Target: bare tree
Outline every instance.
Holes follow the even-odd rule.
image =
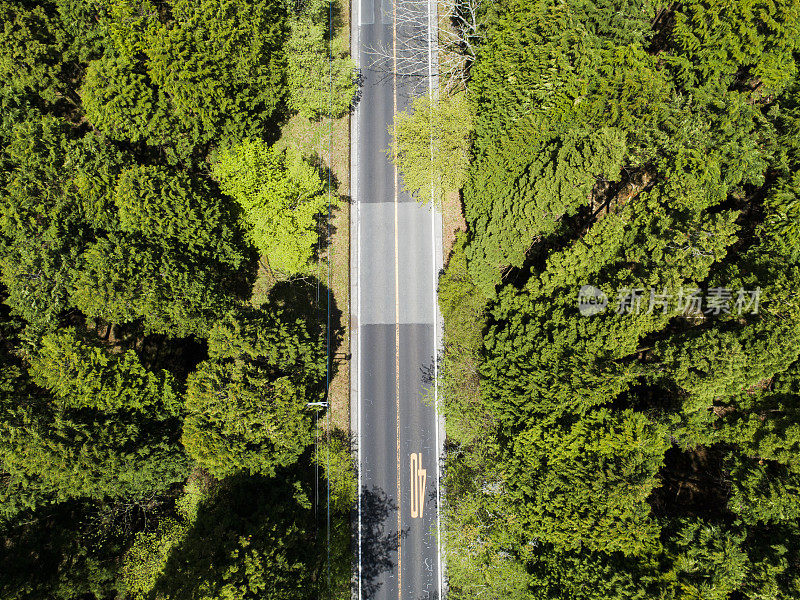
[[[447,16],[448,24],[439,28],[441,70],[444,76],[445,84],[448,89],[452,87],[465,89],[469,80],[471,67],[475,60],[478,48],[484,38],[485,26],[485,4],[492,0],[442,0],[438,3],[443,14]]]
[[[426,84],[429,75],[438,76],[440,88],[446,93],[465,88],[469,78],[470,69],[475,59],[478,46],[483,38],[484,30],[483,4],[492,0],[440,0],[435,5],[421,0],[394,0],[393,17],[397,34],[393,44],[388,43],[367,48],[372,58],[370,69],[378,72],[400,76],[412,81],[418,79],[420,85]]]

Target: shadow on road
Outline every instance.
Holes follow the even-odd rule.
[[[364,487],[361,496],[362,526],[361,549],[361,589],[363,598],[373,598],[383,584],[381,575],[396,569],[396,555],[398,547],[398,536],[395,526],[398,507],[395,501],[387,496],[386,492],[376,487],[369,489]]]

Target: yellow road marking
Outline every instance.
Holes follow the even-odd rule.
[[[410,456],[410,467],[411,495],[410,510],[411,518],[423,518],[427,470],[422,469],[422,457],[421,453],[412,453]]]

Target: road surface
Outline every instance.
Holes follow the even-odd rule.
[[[434,87],[435,48],[429,44],[428,13],[436,6],[425,0],[404,0],[400,7],[389,0],[353,0],[351,20],[354,57],[364,77],[352,127],[352,294],[354,431],[357,439],[359,489],[355,597],[359,599],[394,600],[429,600],[441,598],[442,572],[439,543],[439,463],[443,435],[435,409],[435,358],[441,331],[435,295],[436,282],[441,263],[441,216],[430,208],[421,206],[403,190],[401,179],[388,156],[389,130],[396,110],[406,108],[411,98]],[[425,60],[413,76],[399,74],[392,56],[420,44],[424,47],[419,56]],[[406,26],[397,11],[417,10],[425,24],[424,31]],[[381,49],[389,51],[389,60],[377,60]]]

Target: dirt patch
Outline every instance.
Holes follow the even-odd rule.
[[[463,213],[460,192],[446,192],[442,205],[443,242],[443,257],[446,265],[455,241],[456,235],[459,231],[467,231],[467,225]]]

